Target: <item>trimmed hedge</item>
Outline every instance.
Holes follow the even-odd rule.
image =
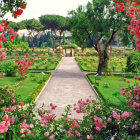
[[[134,53],[129,53],[128,55],[127,62],[126,71],[129,72],[140,72],[140,52],[132,52]]]

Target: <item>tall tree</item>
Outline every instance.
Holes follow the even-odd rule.
[[[127,27],[129,22],[125,14],[115,12],[114,7],[114,2],[113,4],[112,0],[94,0],[93,2],[89,2],[86,6],[87,7],[79,6],[77,10],[73,11],[70,12],[71,18],[71,30],[73,38],[80,44],[82,44],[89,41],[92,46],[98,52],[99,60],[98,68],[97,72],[100,76],[102,73],[102,71],[105,66],[106,68],[108,57],[108,55],[107,50],[113,39],[116,34],[118,34],[124,37],[126,36],[126,32],[123,31],[126,30]],[[103,45],[100,45],[100,43],[102,39],[106,41],[105,42]],[[94,39],[93,37],[94,34]]]
[[[61,45],[61,40],[63,31],[67,30],[69,29],[68,18],[62,17],[64,16],[54,15],[46,15],[39,17],[40,21],[44,26],[45,30],[47,30],[45,29],[51,30],[51,34],[53,41],[53,49],[55,49],[55,36],[53,35],[53,31],[56,36],[56,34],[59,30],[60,38],[59,36],[60,43]]]
[[[19,25],[20,27],[21,25],[21,28],[27,29],[29,33],[29,38],[31,42],[32,40],[33,46],[33,52],[34,50],[36,37],[38,36],[43,29],[43,25],[40,23],[41,22],[35,19],[28,19],[30,20],[25,20],[20,22]]]

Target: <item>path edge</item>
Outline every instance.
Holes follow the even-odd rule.
[[[47,86],[53,75],[53,72],[51,72],[51,75],[47,81],[46,81],[44,86],[36,98],[34,102],[35,104],[39,98],[44,90]],[[58,68],[60,64],[60,63],[62,61],[63,57],[62,58],[60,62],[59,61],[59,63],[55,69],[55,70],[52,71],[54,71]]]
[[[52,72],[51,75],[47,81],[46,81],[44,86],[36,98],[34,102],[36,103],[39,98],[41,95],[43,91],[46,87],[52,77]]]
[[[101,98],[100,98],[98,93],[94,87],[89,80],[87,76],[88,75],[84,73],[84,72],[77,61],[75,60],[78,66],[86,79],[91,87],[96,96],[96,98],[100,101],[102,101]],[[89,74],[89,73],[88,72],[88,74]]]

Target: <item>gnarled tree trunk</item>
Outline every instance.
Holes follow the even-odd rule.
[[[108,56],[107,49],[103,50],[101,50],[98,52],[99,60],[97,72],[100,76],[101,75],[103,70],[107,65]]]

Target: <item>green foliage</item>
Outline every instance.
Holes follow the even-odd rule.
[[[14,61],[6,61],[0,64],[0,69],[3,74],[4,72],[6,76],[15,76],[16,72],[15,67],[16,66]]]
[[[44,30],[48,29],[51,30],[51,36],[53,40],[53,48],[55,47],[54,44],[55,37],[54,36],[52,33],[52,31],[56,33],[58,30],[60,35],[59,38],[60,43],[59,41],[60,45],[61,43],[61,41],[62,37],[61,37],[63,32],[70,29],[69,24],[69,18],[67,17],[65,17],[57,15],[44,15],[40,17],[39,18],[39,19],[42,24],[43,26],[44,24]]]
[[[136,80],[133,80],[134,75],[131,76],[131,77],[119,75],[113,76],[101,76],[97,77],[96,82],[100,84],[99,85],[98,87],[95,83],[95,78],[93,74],[88,74],[87,76],[90,81],[95,87],[98,92],[98,93],[104,101],[108,104],[114,105],[118,107],[121,105],[119,104],[124,105],[125,103],[125,101],[122,95],[121,96],[120,88],[123,87],[127,87],[128,83],[123,81],[122,78],[124,78],[124,77],[131,81],[130,85],[133,85],[135,81]],[[98,79],[99,78],[101,79]]]
[[[105,74],[111,74],[113,72],[120,72],[118,73],[123,72],[125,72],[126,66],[126,60],[127,62],[126,58],[120,57],[116,57],[117,56],[113,57],[109,57],[111,58],[108,60],[108,68],[106,72],[108,72]],[[90,56],[86,57],[87,56],[80,57],[76,57],[76,61],[78,61],[78,63],[82,69],[82,70],[87,71],[91,71],[95,72],[97,70],[98,58],[96,55],[94,57]],[[103,72],[105,72],[104,70]]]
[[[14,51],[12,50],[21,49],[24,53],[25,49],[28,49],[29,47],[29,46],[28,42],[23,42],[19,40],[16,38],[12,44],[11,41],[9,41],[5,42],[4,47],[8,49],[8,51]]]
[[[132,52],[134,53],[129,53],[127,60],[127,66],[126,71],[131,72],[140,72],[140,52]]]
[[[21,6],[22,3],[26,3],[26,0],[0,0],[0,17],[2,17],[8,12],[14,13],[12,12],[16,11],[14,10]]]
[[[39,19],[42,24],[43,26],[44,24],[44,29],[51,29],[53,31],[60,30],[65,31],[63,30],[68,30],[68,24],[66,19],[68,19],[62,16],[56,15],[44,15],[40,17],[39,18]]]
[[[83,55],[88,56],[98,56],[97,52],[95,50],[91,50],[87,52]]]
[[[69,13],[71,16],[70,23],[71,27],[71,31],[73,39],[74,39],[79,46],[79,44],[81,45],[85,44],[89,46],[94,46],[95,48],[96,42],[102,35],[102,39],[106,41],[106,43],[109,42],[110,39],[113,40],[112,35],[113,34],[119,34],[119,36],[123,37],[127,37],[129,32],[126,30],[128,25],[129,25],[129,20],[130,19],[126,18],[126,15],[120,12],[116,12],[114,9],[114,3],[111,1],[113,0],[95,0],[92,2],[87,2],[89,3],[85,6],[80,6],[76,9],[78,10],[74,10]],[[127,44],[129,43],[128,41]]]

